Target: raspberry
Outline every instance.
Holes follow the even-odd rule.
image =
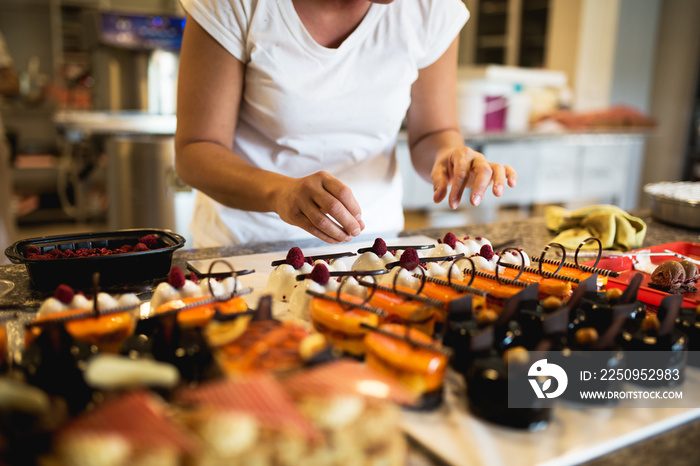
[[[151,249],[156,248],[158,245],[158,239],[155,234],[150,234],[144,236],[139,239],[139,243],[143,243]]]
[[[62,255],[64,255],[62,251],[58,249],[54,249],[50,251],[47,254],[55,258],[59,258],[64,256]]]
[[[448,245],[452,248],[454,249],[456,247],[456,243],[457,241],[456,237],[452,232],[448,232],[445,236],[443,240],[444,243]]]
[[[35,246],[29,246],[24,250],[28,257],[28,255],[32,254],[36,255],[41,254],[41,252],[39,248]]]
[[[196,284],[197,282],[198,284],[198,279],[197,275],[193,272],[189,274],[189,280]]]
[[[494,253],[490,245],[486,244],[480,248],[480,250],[479,255],[483,257],[487,260],[491,260],[494,255]]]
[[[70,249],[64,251],[64,256],[65,258],[76,257],[76,255],[74,251]]]
[[[182,288],[185,283],[185,276],[181,268],[177,266],[172,266],[170,271],[168,275],[168,283],[175,288]]]
[[[54,297],[64,304],[69,304],[73,300],[74,296],[74,290],[69,286],[65,284],[61,284],[55,289]]]
[[[119,248],[120,251],[124,253],[132,252],[134,248],[134,246],[127,244],[125,244]]]
[[[470,235],[469,237],[468,235],[464,237],[463,240],[466,241],[470,239]]]
[[[134,247],[133,252],[147,251],[151,249],[147,248],[149,247],[143,243],[139,243]]]
[[[385,241],[381,238],[376,238],[372,247],[372,250],[377,256],[381,257],[385,255],[387,251],[387,247]]]
[[[305,259],[303,253],[299,247],[292,247],[289,251],[286,257],[286,263],[292,266],[296,269],[300,268],[304,265]]]
[[[330,277],[330,273],[327,267],[324,264],[320,263],[315,265],[310,274],[310,278],[317,283],[324,285],[329,281]]]
[[[406,269],[410,271],[414,269],[419,265],[419,258],[418,254],[416,250],[412,248],[407,248],[402,254],[400,258],[400,265]]]

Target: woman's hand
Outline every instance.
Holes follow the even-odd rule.
[[[336,178],[325,172],[321,171],[302,178],[287,178],[287,181],[281,184],[275,199],[275,211],[285,222],[299,227],[319,238],[329,243],[346,242],[359,235],[365,226],[361,218],[361,209],[350,189]]]
[[[475,206],[479,205],[488,186],[493,184],[492,193],[499,198],[504,192],[506,183],[513,188],[517,183],[517,174],[511,166],[488,162],[482,154],[467,147],[459,147],[442,151],[437,156],[430,175],[434,190],[434,202],[438,203],[444,199],[449,189],[449,204],[452,209],[456,209],[460,202],[465,188],[471,188],[470,203]]]

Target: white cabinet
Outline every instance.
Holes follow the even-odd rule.
[[[591,134],[525,137],[516,139],[491,137],[481,141],[467,141],[467,145],[482,151],[488,160],[514,167],[518,173],[518,186],[513,189],[508,188],[502,197],[496,199],[489,190],[480,208],[496,208],[501,205],[527,206],[533,204],[560,203],[610,203],[627,210],[637,208],[645,136],[634,134]],[[432,185],[421,179],[413,170],[406,141],[401,139],[396,150],[404,181],[404,208],[409,209],[448,209],[445,201],[436,206],[432,201]]]

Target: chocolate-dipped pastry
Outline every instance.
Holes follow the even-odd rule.
[[[487,356],[493,350],[494,340],[494,328],[492,324],[497,320],[498,316],[494,311],[487,309],[482,309],[477,312],[473,307],[473,302],[471,294],[451,302],[446,322],[443,328],[444,334],[442,340],[444,345],[452,349],[454,353],[450,361],[451,367],[458,372],[464,374],[475,358]]]
[[[518,308],[517,319],[522,328],[521,344],[532,351],[539,346],[544,337],[549,340],[560,339],[565,339],[569,327],[570,305],[579,302],[583,287],[579,286],[570,299],[566,307],[559,298],[551,296],[539,301],[536,294],[530,299],[524,300]],[[595,287],[595,277],[591,277],[585,281],[591,281]]]
[[[478,355],[464,373],[467,387],[467,400],[471,411],[479,417],[498,424],[519,428],[536,429],[544,427],[550,417],[551,409],[545,401],[537,398],[529,386],[527,372],[529,357],[529,352],[522,344],[529,341],[526,337],[527,330],[520,324],[522,310],[530,311],[535,315],[538,304],[538,285],[534,284],[507,300],[504,305],[504,309],[495,322],[485,329],[480,339],[473,338],[472,345],[493,341],[491,349],[482,348]],[[509,384],[516,384],[523,387],[522,393],[532,394],[531,405],[526,408],[508,408],[508,390]],[[550,328],[549,316],[545,316],[542,322],[535,318],[538,323],[529,323],[529,317],[524,321],[533,335],[543,336]],[[567,316],[564,317],[561,332],[565,334],[567,326]],[[513,372],[508,370],[509,364],[515,364]]]
[[[52,397],[43,390],[8,376],[0,377],[0,464],[17,465],[40,464],[38,458],[48,452],[51,446],[51,435],[67,418],[68,414],[66,406],[61,397]]]
[[[97,347],[82,341],[75,340],[66,330],[62,323],[53,323],[45,326],[39,336],[34,339],[31,344],[24,349],[22,357],[22,367],[25,373],[27,382],[45,391],[49,394],[59,396],[65,399],[71,413],[77,413],[86,407],[92,398],[92,391],[85,383],[83,377],[83,370],[85,362],[88,358],[97,353]]]
[[[682,292],[693,292],[697,291],[696,285],[700,277],[696,264],[687,260],[682,260],[679,264],[683,267],[685,274],[685,279],[681,288]]]
[[[636,273],[624,291],[617,289],[609,289],[604,292],[597,292],[589,279],[580,284],[579,288],[583,287],[583,295],[579,303],[572,308],[571,323],[571,330],[575,332],[579,328],[593,327],[601,336],[611,326],[617,317],[624,315],[628,316],[627,326],[637,327],[633,324],[641,322],[646,305],[637,299],[637,294],[643,278],[642,273]]]
[[[686,280],[685,268],[679,263],[681,262],[671,260],[664,262],[657,267],[651,275],[650,285],[668,292],[674,293],[681,292],[681,288]]]
[[[682,308],[676,321],[676,328],[686,334],[689,343],[688,364],[695,367],[700,367],[700,304],[694,308]]]
[[[668,295],[662,300],[657,315],[647,312],[643,320],[635,331],[623,330],[618,339],[625,352],[628,368],[649,370],[650,366],[649,356],[645,355],[645,351],[656,351],[656,359],[663,356],[665,360],[657,369],[678,371],[678,377],[669,379],[665,377],[648,380],[636,380],[632,382],[648,387],[673,386],[680,385],[683,381],[688,352],[688,338],[685,333],[675,327],[683,299],[681,295]],[[656,367],[659,364],[654,360]]]
[[[495,354],[485,357],[477,358],[466,373],[467,395],[468,406],[471,412],[484,419],[497,424],[523,429],[536,430],[546,427],[551,415],[551,408],[548,400],[537,398],[528,383],[528,369],[533,361],[530,361],[529,352],[522,347],[511,347],[503,355]],[[517,384],[521,393],[531,395],[529,408],[508,408],[508,390],[509,384]],[[512,370],[508,370],[510,363]],[[511,380],[510,375],[515,376]]]

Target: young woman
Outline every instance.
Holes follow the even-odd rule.
[[[449,196],[450,207],[457,208],[465,188],[471,188],[471,204],[478,205],[489,185],[498,197],[507,186],[515,186],[518,177],[511,167],[488,163],[482,155],[464,146],[456,117],[456,78],[458,35],[469,15],[461,0],[183,0],[188,15],[181,54],[178,99],[176,146],[176,167],[182,179],[198,190],[191,230],[197,247],[315,236],[330,243],[348,241],[362,232],[383,232],[403,229],[402,186],[395,155],[397,137],[404,117],[414,169],[433,184],[435,203]]]

